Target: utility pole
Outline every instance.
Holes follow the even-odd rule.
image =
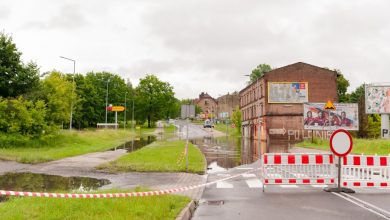
[[[107,83],[106,90],[106,103],[105,118],[105,127],[107,130],[107,113],[108,109],[107,111],[108,103],[108,84],[110,80],[108,79],[107,78],[107,82],[106,85]]]
[[[61,56],[59,57],[73,62],[73,68],[72,85],[72,90],[71,99],[70,114],[70,118],[69,129],[71,132],[72,128],[73,112],[73,98],[75,87],[74,82],[75,68],[76,64],[76,60]]]
[[[127,104],[126,100],[127,90],[125,93],[125,103],[124,118],[124,131],[126,128],[126,118]]]

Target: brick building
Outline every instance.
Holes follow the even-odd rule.
[[[217,117],[220,118],[220,113],[224,112],[228,112],[228,116],[230,117],[237,106],[239,106],[240,100],[238,92],[233,92],[235,93],[229,94],[229,93],[218,98],[217,99]]]
[[[302,140],[305,131],[303,131],[303,102],[327,102],[328,99],[336,103],[338,99],[337,92],[337,72],[300,62],[290,65],[275,69],[265,74],[255,82],[249,85],[239,92],[240,100],[240,108],[242,112],[242,132],[243,136],[255,139],[256,142],[260,140],[261,152],[270,151],[270,144],[276,140],[293,142]],[[295,101],[295,91],[301,92]],[[282,88],[290,88],[289,94]],[[289,101],[283,101],[284,98]],[[305,90],[306,94],[302,95]],[[290,90],[294,91],[291,94]],[[280,90],[274,88],[281,88]],[[269,100],[270,96],[272,100]]]
[[[201,108],[204,115],[204,117],[208,118],[215,117],[215,116],[217,109],[217,105],[218,105],[217,101],[208,94],[204,92],[202,92],[199,96],[199,98],[194,100],[194,104],[199,106]]]

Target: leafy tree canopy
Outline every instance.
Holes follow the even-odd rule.
[[[31,62],[24,64],[21,59],[21,55],[22,53],[18,51],[16,45],[12,42],[12,37],[4,33],[0,33],[0,96],[5,97],[16,97],[20,95],[24,94],[33,90],[38,86],[39,80],[39,69],[35,63]]]
[[[254,69],[252,71],[250,75],[250,81],[247,83],[250,84],[254,82],[259,78],[261,77],[266,73],[272,70],[272,67],[270,65],[266,64],[260,64]]]
[[[163,118],[174,101],[175,100],[174,96],[173,87],[167,82],[163,82],[158,79],[155,75],[147,75],[146,77],[140,80],[139,84],[136,89],[137,103],[136,109],[137,113],[137,118],[140,122],[146,119],[148,123],[148,127],[150,127],[159,119]]]
[[[349,97],[347,93],[347,90],[350,85],[349,82],[344,76],[339,69],[334,69],[335,73],[336,71],[338,75],[337,78],[337,90],[338,98],[340,103],[344,103],[349,101]]]

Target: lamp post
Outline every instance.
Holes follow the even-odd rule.
[[[75,90],[74,85],[74,78],[75,72],[76,60],[69,58],[61,56],[60,57],[60,58],[68,60],[73,62],[73,68],[72,85],[72,90],[71,101],[70,114],[70,118],[69,129],[71,132],[72,128],[72,124],[73,112],[73,102],[74,88]]]
[[[107,114],[108,100],[108,84],[110,80],[111,79],[107,79],[107,83],[105,84],[107,84],[106,89],[106,102],[105,117],[105,127],[107,130]]]
[[[126,118],[127,104],[126,95],[127,97],[127,90],[125,93],[125,103],[124,118],[124,131],[126,128]]]

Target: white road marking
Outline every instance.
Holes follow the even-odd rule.
[[[242,170],[251,170],[255,168],[247,167],[238,167],[235,169]]]
[[[327,185],[311,185],[312,187],[317,188],[324,188],[329,186]]]
[[[244,173],[246,174],[242,174],[242,177],[247,178],[253,178],[257,176],[254,174],[248,173]]]
[[[333,192],[331,193],[337,196],[354,204],[375,214],[386,219],[390,220],[390,218],[387,217],[381,213],[378,212],[368,207],[367,207],[363,204],[361,204],[352,200],[352,199],[342,196],[347,194],[342,193],[343,195],[338,194],[338,193]],[[366,204],[370,204],[370,206],[375,207],[373,208],[378,208],[379,210],[383,210],[379,208],[369,203],[365,202]],[[357,199],[354,197],[353,197],[353,198]]]
[[[217,182],[216,188],[221,188],[219,189],[226,188],[233,188],[233,184],[227,183],[229,182],[222,181],[221,182]]]
[[[280,185],[281,188],[298,188],[298,186],[296,185]]]
[[[263,186],[262,182],[257,178],[253,178],[251,179],[245,180],[247,185],[248,185],[249,188],[262,188]]]
[[[387,214],[385,215],[390,216],[390,212],[376,206],[370,203],[357,198],[351,195],[344,193],[342,193],[343,195],[355,200],[367,206],[372,206],[370,207],[374,208],[382,213]]]

